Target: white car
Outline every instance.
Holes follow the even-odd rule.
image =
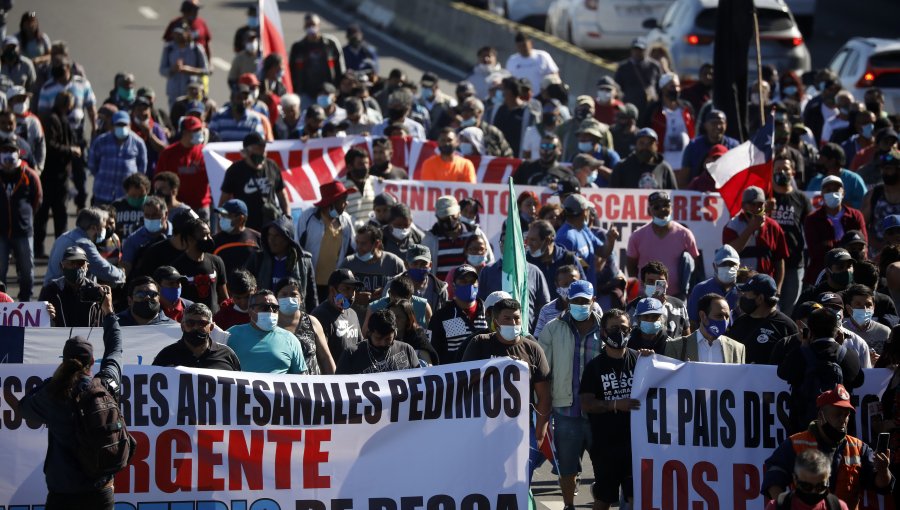
[[[672,4],[673,0],[555,0],[551,5],[547,15],[545,31],[586,50],[626,49],[630,47],[634,39],[643,35],[646,31],[641,25],[646,18],[661,18],[666,9]]]
[[[885,109],[890,112],[900,112],[900,39],[862,38],[858,37],[850,40],[835,54],[828,67],[836,73],[843,87],[852,93],[858,101],[862,101],[865,91],[872,87],[878,87],[883,91],[885,102]]]
[[[497,14],[519,23],[535,25],[538,27],[542,26],[552,0],[486,0],[485,4],[487,9]]]
[[[705,63],[713,63],[717,11],[719,0],[676,0],[661,19],[647,19],[644,26],[653,30],[645,37],[649,47],[662,46],[670,56],[672,67],[683,79],[692,80],[697,78],[700,67]],[[772,65],[779,71],[791,70],[801,74],[811,68],[811,58],[801,33],[790,11],[783,0],[755,0],[760,26],[762,63]],[[751,40],[748,62],[751,77],[756,75],[755,46]],[[752,17],[747,22],[752,24]]]

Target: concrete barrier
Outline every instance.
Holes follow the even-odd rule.
[[[563,80],[569,85],[571,99],[580,94],[594,95],[598,78],[614,73],[616,65],[546,33],[508,20],[489,12],[458,2],[443,0],[340,0],[344,7],[353,10],[368,22],[413,43],[451,65],[468,70],[475,64],[477,50],[483,46],[491,46],[497,49],[500,63],[505,64],[506,59],[515,51],[514,35],[518,30],[526,33],[532,38],[535,48],[547,51],[560,67]]]

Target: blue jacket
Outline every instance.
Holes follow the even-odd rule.
[[[88,277],[95,277],[99,283],[114,285],[124,283],[125,275],[121,269],[109,263],[99,252],[96,246],[83,229],[77,227],[62,234],[53,244],[48,262],[47,271],[43,282],[46,286],[53,280],[63,276],[61,265],[65,250],[69,247],[77,245],[85,251],[88,261]]]
[[[538,319],[539,312],[550,300],[549,288],[543,274],[539,268],[533,264],[527,262],[527,284],[529,291],[529,301],[528,312],[529,322],[528,326],[529,331],[533,331]],[[483,268],[479,276],[478,299],[483,302],[491,292],[502,290],[502,258],[496,262]]]

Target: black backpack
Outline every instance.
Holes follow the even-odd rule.
[[[843,384],[843,374],[840,365],[847,353],[845,345],[840,345],[836,361],[826,360],[818,358],[810,346],[806,345],[799,347],[804,358],[806,367],[803,381],[800,385],[798,393],[805,405],[805,412],[807,416],[816,416],[816,400],[818,396],[827,391],[834,389],[837,384]]]
[[[117,400],[109,390],[101,379],[96,377],[91,379],[87,387],[74,397],[76,416],[75,424],[76,446],[76,454],[86,474],[93,478],[98,478],[114,475],[127,466],[134,449],[135,441],[127,431]]]
[[[776,510],[791,510],[792,506],[792,492],[786,492],[779,495],[776,500]],[[825,497],[826,507],[829,510],[841,510],[840,499],[829,492]]]

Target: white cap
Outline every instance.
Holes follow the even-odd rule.
[[[513,299],[513,297],[508,293],[504,291],[495,291],[488,295],[484,302],[484,308],[487,309],[492,307],[501,300],[506,299]]]

